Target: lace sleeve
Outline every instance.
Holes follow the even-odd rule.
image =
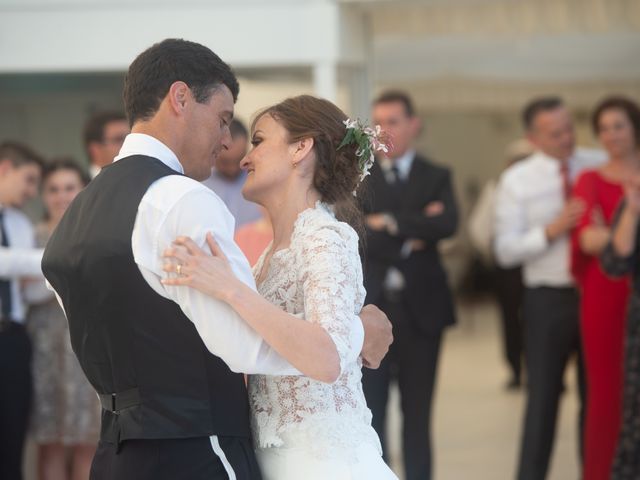
[[[320,324],[331,337],[336,346],[340,361],[340,369],[342,373],[346,363],[357,359],[361,346],[356,344],[354,330],[362,328],[358,314],[363,302],[359,290],[362,286],[361,266],[357,246],[357,237],[354,232],[347,231],[340,225],[336,226],[323,226],[307,233],[300,241],[299,258],[301,275],[300,280],[303,288],[305,317],[308,321]]]

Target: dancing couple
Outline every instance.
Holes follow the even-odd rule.
[[[250,130],[253,147],[242,163],[249,174],[242,194],[267,209],[273,223],[274,239],[253,270],[233,241],[234,220],[220,199],[198,181],[208,178],[217,154],[231,142],[229,129],[239,88],[231,68],[208,48],[189,41],[169,39],[150,47],[133,61],[125,78],[124,105],[132,128],[117,158],[76,197],[48,243],[42,267],[68,318],[73,349],[102,403],[101,439],[92,465],[91,480],[333,479],[396,479],[380,457],[380,447],[362,391],[361,366],[377,368],[391,342],[391,327],[385,315],[373,306],[363,307],[365,295],[358,246],[358,215],[354,195],[373,158],[373,151],[383,147],[376,131],[352,121],[332,103],[309,96],[294,97],[259,112]]]

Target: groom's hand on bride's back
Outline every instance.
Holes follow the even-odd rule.
[[[382,360],[387,353],[392,342],[393,342],[392,327],[390,322],[384,312],[374,305],[365,305],[360,313],[360,317],[362,321],[364,329],[364,341],[361,354],[364,366],[368,368],[375,369],[379,367]]]

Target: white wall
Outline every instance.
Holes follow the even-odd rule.
[[[41,0],[3,0],[0,4],[0,15],[3,21],[2,40],[0,44],[0,73],[18,72],[123,71],[138,53],[159,40],[169,37],[184,38],[205,44],[237,68],[249,67],[310,66],[318,62],[364,62],[362,48],[363,40],[355,40],[361,30],[357,25],[360,19],[354,14],[341,18],[340,8],[335,2],[319,0],[290,1],[282,0],[265,2],[251,1],[190,1],[174,2],[146,0],[133,2],[94,0],[45,1]],[[345,37],[345,44],[341,31],[349,32]]]

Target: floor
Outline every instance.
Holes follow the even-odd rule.
[[[447,333],[441,358],[434,414],[435,480],[508,480],[514,477],[525,397],[523,392],[507,392],[502,388],[508,376],[501,355],[499,328],[495,306],[490,301],[459,306],[459,325]],[[576,446],[576,424],[577,408],[574,370],[573,366],[566,379],[567,390],[562,401],[549,480],[578,480],[578,473]],[[389,421],[392,467],[400,476],[401,464],[399,396],[394,389],[391,398]],[[29,445],[26,461],[26,480],[35,480],[35,458],[33,445]]]
[[[524,392],[507,392],[503,387],[508,375],[502,359],[499,324],[495,305],[489,302],[469,306],[459,305],[459,324],[447,333],[441,359],[434,416],[435,429],[433,434],[435,463],[434,476],[436,480],[503,480],[514,479],[525,398]],[[556,439],[548,480],[578,480],[577,440],[576,425],[578,407],[575,380],[575,365],[572,364],[566,376],[567,389],[561,402]],[[401,467],[399,395],[396,390],[392,395],[390,426],[395,441],[391,445],[392,468],[400,475]]]

